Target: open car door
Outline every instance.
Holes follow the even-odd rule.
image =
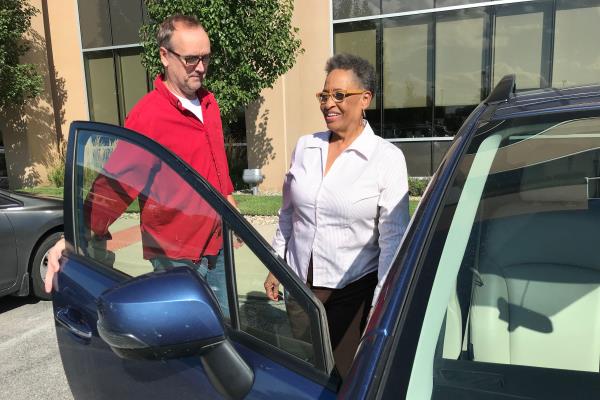
[[[272,398],[278,393],[286,393],[293,399],[334,398],[340,382],[332,374],[333,364],[324,309],[321,304],[246,220],[211,186],[182,160],[149,138],[120,127],[90,122],[74,122],[70,128],[65,181],[65,235],[68,248],[54,283],[53,303],[58,342],[65,371],[75,399],[125,399]],[[227,296],[216,295],[194,268],[184,265],[156,272],[154,266],[161,257],[184,255],[195,253],[198,261],[217,254],[223,256]],[[267,300],[262,284],[270,271],[281,283],[285,300],[275,302]]]

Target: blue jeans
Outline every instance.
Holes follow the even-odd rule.
[[[229,307],[227,293],[223,251],[221,249],[214,260],[214,267],[211,269],[208,268],[208,257],[202,257],[199,262],[195,263],[191,260],[185,259],[177,260],[164,257],[157,257],[150,260],[155,271],[162,271],[176,267],[187,266],[192,268],[201,277],[205,280],[215,295],[225,318],[229,319]]]

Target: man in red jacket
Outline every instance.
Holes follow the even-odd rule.
[[[225,312],[228,308],[224,280],[221,231],[219,218],[207,204],[190,205],[190,200],[198,196],[184,184],[174,191],[168,183],[178,178],[167,168],[157,168],[158,160],[142,155],[140,150],[125,141],[120,141],[103,168],[103,173],[96,178],[84,206],[85,220],[93,235],[98,238],[110,238],[109,227],[127,208],[132,201],[139,197],[141,208],[140,221],[145,258],[151,261],[155,271],[188,264],[207,278]],[[156,77],[153,90],[142,98],[131,110],[125,122],[125,127],[150,137],[175,153],[192,167],[232,204],[236,206],[225,153],[222,127],[218,105],[213,94],[202,87],[210,59],[210,43],[207,33],[194,17],[176,15],[166,19],[160,26],[157,36],[164,73]],[[50,250],[45,284],[47,293],[52,290],[53,275],[59,270],[59,259],[66,245],[63,238]],[[154,222],[153,215],[161,215],[161,223]]]

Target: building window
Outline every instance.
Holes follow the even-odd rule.
[[[141,46],[139,46],[139,30],[143,22],[147,18],[143,0],[79,0],[78,5],[88,98],[90,120],[122,125],[127,114],[136,102],[149,90],[150,86],[146,71],[141,64]]]
[[[439,16],[436,26],[435,79],[435,106],[450,107],[458,107],[477,104],[481,100],[482,84],[481,72],[484,68],[483,61],[483,52],[485,17],[481,9],[465,10],[448,15]]]
[[[547,1],[541,3],[500,6],[496,8],[494,28],[493,61],[493,73],[492,88],[507,74],[516,74],[518,88],[523,89],[530,89],[547,87],[549,82],[550,53],[552,12],[552,3]]]
[[[600,0],[558,0],[557,5],[555,29],[554,56],[552,83],[553,87],[561,87],[586,84],[600,81],[600,48],[596,42],[597,38],[600,37]]]
[[[111,51],[106,52],[98,52],[85,56],[86,81],[88,94],[88,103],[90,111],[90,119],[94,121],[119,124],[119,115],[117,101],[117,93],[114,66],[114,59]]]
[[[109,9],[107,0],[79,0],[78,3],[79,18],[81,33],[82,47],[85,49],[89,48],[106,47],[112,45],[112,40],[110,26],[110,20]]]
[[[125,45],[139,42],[139,30],[143,22],[143,2],[136,0],[122,1],[124,0],[109,0],[110,14],[111,19],[112,45]]]
[[[133,44],[139,43],[139,37],[138,33],[143,21],[143,17],[145,14],[143,0],[131,0],[127,1],[117,0],[79,0],[78,5],[79,17],[81,30],[82,48],[88,49]]]
[[[124,48],[111,50],[87,53],[84,55],[90,117],[92,121],[123,125],[127,114],[138,100],[149,91],[149,82],[146,72],[141,63],[141,48]]]
[[[401,1],[395,0],[382,0],[382,8],[383,14],[401,12],[413,11],[426,9],[430,9],[434,7],[434,0],[405,0]]]
[[[369,21],[363,21],[365,22],[351,23],[336,26],[334,33],[334,49],[336,54],[345,53],[354,54],[366,59],[374,66],[378,66],[377,45],[378,30],[379,22],[374,23]],[[380,93],[377,93],[366,112],[367,118],[370,122],[373,129],[378,133],[381,128],[381,120],[379,106]],[[378,87],[376,92],[380,92]],[[380,77],[377,77],[378,82]]]
[[[458,6],[471,4],[478,3],[479,3],[485,0],[435,0],[435,6],[438,8],[443,7],[454,6]],[[500,1],[498,0],[491,0],[494,1]]]
[[[431,137],[435,135],[431,129],[432,113],[431,83],[433,74],[432,43],[433,19],[431,15],[406,18],[397,18],[384,21],[383,34],[383,81],[384,127],[382,131],[382,137],[389,138]]]
[[[334,19],[339,19],[360,17],[380,14],[381,9],[380,6],[380,0],[332,0],[333,16]],[[327,4],[324,1],[323,4]]]

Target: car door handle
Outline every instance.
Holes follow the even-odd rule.
[[[55,319],[70,332],[77,336],[88,340],[92,338],[92,333],[90,329],[84,324],[75,321],[71,318],[69,314],[69,310],[65,308],[60,308],[55,315]]]

